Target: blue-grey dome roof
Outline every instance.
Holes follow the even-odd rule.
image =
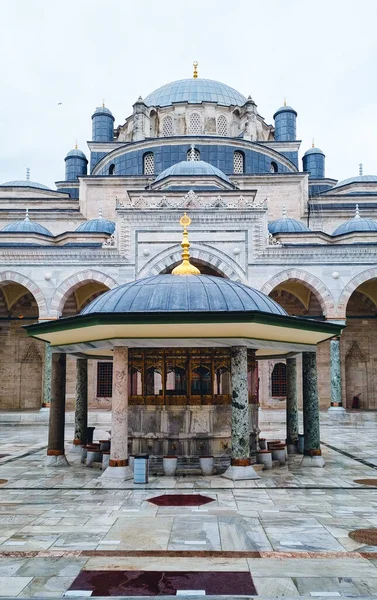
[[[377,176],[375,175],[358,175],[360,176],[355,176],[350,178],[339,181],[332,189],[336,188],[350,184],[356,183],[373,183],[377,184]]]
[[[96,115],[108,115],[110,116],[114,119],[112,112],[107,107],[103,106],[99,107],[96,107],[95,111],[92,116],[92,118]]]
[[[161,180],[169,176],[216,176],[232,185],[228,177],[220,170],[209,163],[202,161],[187,160],[175,164],[161,172],[155,179],[156,182]]]
[[[80,150],[78,148],[74,148],[68,152],[65,158],[65,159],[70,158],[79,158],[84,159],[87,163],[88,161],[85,154]]]
[[[294,233],[309,232],[310,230],[307,226],[300,221],[292,218],[282,217],[278,219],[269,223],[268,227],[270,234],[283,233]]]
[[[98,218],[89,220],[79,225],[76,230],[77,232],[94,233],[104,233],[113,234],[115,230],[115,223],[112,221],[103,218],[102,216]]]
[[[223,106],[243,106],[247,99],[239,92],[227,85],[217,81],[206,79],[196,78],[190,78],[176,81],[166,84],[154,91],[145,98],[145,104],[148,106],[158,106],[163,107],[179,102],[185,102],[191,104],[199,104],[203,102],[213,102]]]
[[[277,110],[273,116],[274,120],[276,116],[276,115],[283,112],[291,112],[295,114],[297,117],[297,113],[296,110],[291,107],[292,106],[284,105]]]
[[[19,180],[9,181],[1,184],[0,187],[28,187],[47,190],[51,190],[52,189],[43,184],[26,179],[24,180]]]
[[[45,235],[52,236],[52,233],[45,227],[36,222],[32,221],[27,217],[25,219],[13,222],[7,225],[1,230],[2,232],[23,233],[35,233]]]
[[[246,285],[218,277],[205,275],[188,275],[184,276],[166,275],[157,275],[127,283],[102,294],[82,310],[80,314],[140,312],[173,312],[177,311],[194,312],[222,311],[226,312],[243,311],[258,311],[281,315],[287,315],[286,311],[276,302],[265,294]]]
[[[377,232],[377,222],[373,220],[359,217],[356,217],[347,221],[336,228],[332,235],[335,236],[344,234],[348,233],[359,232]]]
[[[324,156],[325,156],[323,151],[320,149],[316,147],[312,147],[306,151],[304,155],[305,156],[307,156],[313,154],[320,154]]]

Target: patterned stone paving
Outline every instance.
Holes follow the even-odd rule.
[[[377,528],[377,490],[369,486],[356,484],[354,480],[376,478],[376,417],[372,412],[369,418],[351,415],[342,420],[330,421],[327,413],[322,416],[322,440],[333,447],[323,446],[326,465],[324,469],[301,469],[298,456],[290,458],[288,466],[261,474],[261,480],[232,482],[216,475],[208,478],[192,476],[173,478],[151,477],[147,485],[135,485],[132,481],[103,483],[98,480],[101,471],[80,465],[75,455],[68,456],[73,466],[68,469],[46,469],[43,464],[47,427],[36,425],[0,426],[0,452],[11,455],[0,460],[0,478],[8,480],[0,489],[0,597],[47,598],[63,597],[81,572],[95,571],[214,572],[230,571],[251,574],[259,598],[373,597],[377,595],[377,547],[353,540],[348,536],[351,530]],[[200,506],[159,506],[147,501],[156,496],[201,494],[211,499],[210,503]],[[265,420],[261,429],[267,438],[285,437],[276,412],[272,421]],[[73,431],[67,428],[67,448]]]

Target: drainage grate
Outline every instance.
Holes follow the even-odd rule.
[[[200,494],[165,494],[146,500],[149,502],[159,506],[198,506],[209,503],[214,501],[214,499],[204,496]]]
[[[372,528],[370,529],[362,529],[351,531],[348,536],[355,541],[372,546],[377,546],[377,528]]]
[[[166,571],[162,572],[156,571],[82,571],[75,580],[66,594],[69,598],[71,592],[82,592],[84,597],[90,590],[93,596],[151,596],[174,595],[186,595],[185,592],[190,592],[194,595],[249,595],[256,595],[256,590],[249,572],[172,572]]]

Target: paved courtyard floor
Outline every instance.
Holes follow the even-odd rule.
[[[7,455],[0,459],[0,478],[7,481],[0,486],[0,597],[38,598],[89,597],[91,583],[99,576],[103,583],[110,571],[131,572],[148,571],[164,573],[193,572],[229,572],[229,581],[236,581],[236,573],[250,573],[256,592],[246,597],[281,598],[377,597],[377,546],[369,546],[353,541],[348,535],[351,530],[377,528],[377,488],[356,484],[354,479],[377,479],[376,435],[377,431],[376,413],[352,413],[340,419],[324,413],[321,417],[321,436],[326,467],[322,469],[300,468],[300,456],[290,457],[288,466],[261,473],[260,480],[232,482],[217,476],[205,478],[195,475],[172,478],[151,476],[148,484],[139,486],[130,481],[122,483],[100,481],[101,470],[83,467],[76,455],[67,455],[72,467],[65,469],[45,468],[43,464],[47,439],[46,424],[21,421],[0,413],[0,455]],[[162,494],[198,494],[213,500],[201,506],[157,506],[147,500]],[[267,438],[285,437],[282,413],[275,411],[262,415],[261,428]],[[99,436],[107,428],[105,415],[96,430]],[[80,590],[75,582],[80,573],[81,581],[87,581],[89,586]],[[66,428],[67,449],[72,438],[72,426]],[[114,586],[107,597],[122,596]],[[198,590],[191,598],[200,597]]]

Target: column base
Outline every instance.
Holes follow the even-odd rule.
[[[288,455],[293,455],[298,453],[298,451],[297,444],[287,444],[287,451]]]
[[[69,450],[69,453],[76,454],[80,454],[81,456],[82,450],[82,446],[85,445],[84,442],[79,441],[77,440],[73,440],[73,442]]]
[[[66,467],[70,467],[70,465],[64,453],[60,455],[47,455],[44,462],[44,466],[47,467],[58,467],[62,468]]]
[[[345,412],[346,412],[344,407],[340,405],[336,406],[331,406],[328,408],[328,412],[341,414],[345,414]]]
[[[42,405],[39,412],[48,412],[50,409],[50,404],[42,404]]]
[[[301,461],[300,466],[303,467],[314,467],[321,468],[325,466],[325,462],[322,456],[321,455],[313,456],[304,455]]]
[[[228,479],[235,481],[240,480],[245,480],[260,479],[260,477],[251,465],[245,466],[235,466],[231,465],[221,476]]]
[[[133,479],[134,475],[132,469],[128,466],[118,466],[120,467],[108,466],[99,478],[100,479],[115,479],[126,480]]]

